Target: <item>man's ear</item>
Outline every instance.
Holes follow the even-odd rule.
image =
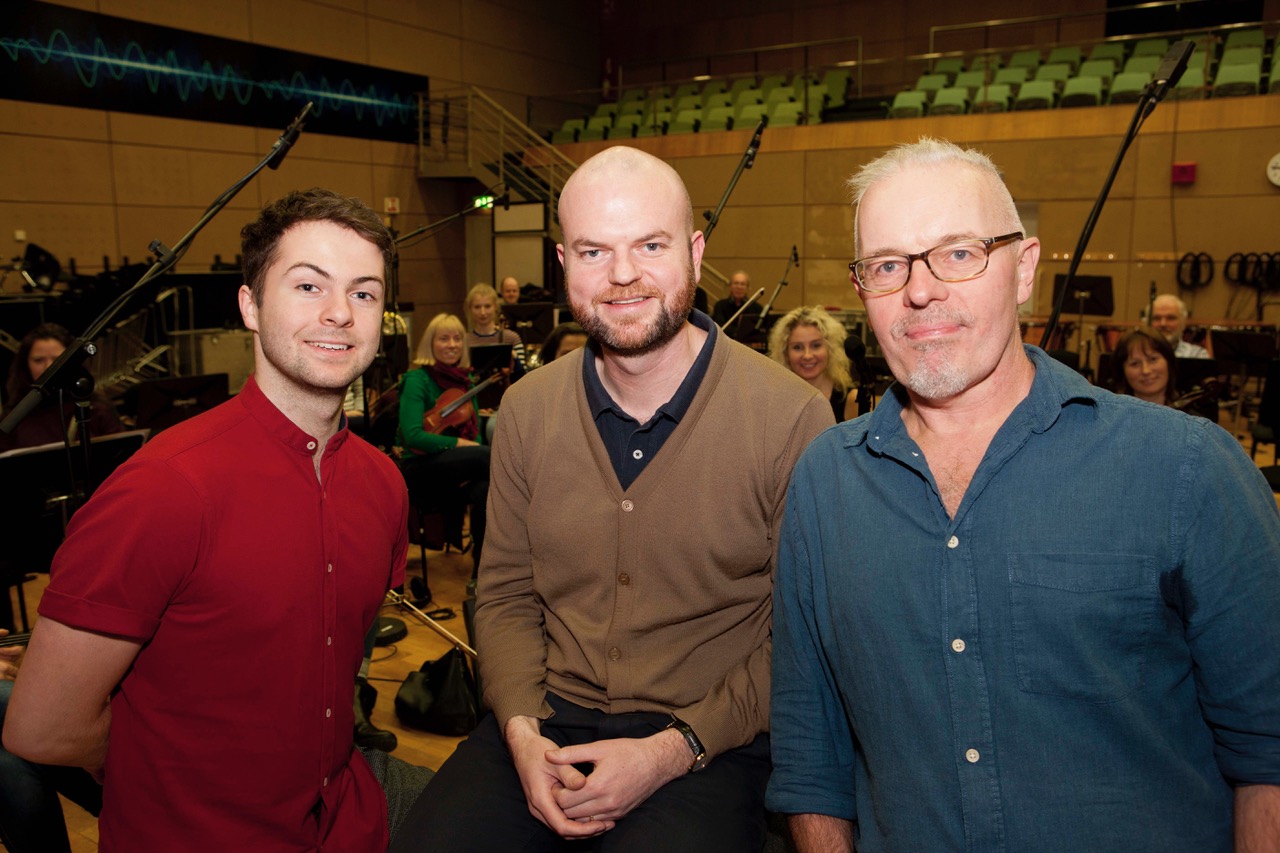
[[[259,331],[257,313],[258,307],[253,298],[252,292],[248,285],[242,285],[238,292],[238,300],[243,322],[248,329],[255,332]]]

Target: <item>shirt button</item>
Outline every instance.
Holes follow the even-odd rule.
[[[329,781],[327,776],[325,776],[322,781],[322,787],[327,787],[328,781]]]
[[[631,579],[628,573],[621,573],[618,578],[620,584],[626,586],[624,585],[629,585]]]
[[[332,563],[328,563],[330,564],[327,564],[327,571],[328,573],[332,573],[333,569]]]
[[[959,544],[958,536],[952,535],[947,543],[947,547],[952,549],[956,548]]]
[[[305,447],[309,450],[314,450],[316,447],[316,441],[309,441]]]
[[[621,656],[621,652],[618,648],[614,647],[609,650],[608,655],[611,660],[615,661],[619,660]]]
[[[642,449],[635,449],[632,454],[634,459],[638,460],[642,459],[644,455]]]
[[[326,645],[331,647],[332,643],[332,637],[327,637],[326,640]],[[958,643],[961,641],[955,641]]]
[[[634,506],[633,502],[628,499],[621,502],[621,508],[626,512],[630,512],[633,510]]]
[[[960,653],[964,652],[966,648],[966,644],[964,640],[959,638],[952,640],[951,647],[955,653]]]
[[[970,748],[965,753],[965,758],[970,763],[977,763],[980,759],[980,754],[978,750]]]
[[[330,718],[331,716],[331,709],[326,709],[325,714],[326,718]]]

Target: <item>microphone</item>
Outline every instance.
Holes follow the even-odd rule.
[[[874,391],[875,375],[866,358],[866,346],[860,336],[850,334],[845,340],[843,346],[844,351],[856,373],[858,380],[858,389],[856,399],[858,415],[867,414],[874,406]]]
[[[310,100],[294,120],[277,140],[273,146],[272,153],[267,163],[268,168],[274,170],[278,169],[287,154],[299,137],[303,129],[306,120],[315,103]]]
[[[499,200],[504,211],[509,211],[510,207],[510,196],[509,191],[504,191]]]
[[[791,252],[791,259],[793,264],[798,267],[800,263],[798,255],[797,247],[794,243]]]
[[[1155,73],[1149,88],[1153,105],[1163,99],[1171,88],[1175,86],[1185,72],[1190,57],[1194,49],[1194,43],[1189,40],[1182,40],[1174,43],[1166,53]]]
[[[860,378],[864,376],[869,367],[866,358],[866,345],[858,335],[850,335],[844,340],[843,349]]]

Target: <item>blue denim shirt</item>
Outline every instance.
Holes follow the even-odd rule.
[[[1280,519],[1266,482],[1232,437],[1208,421],[1096,389],[1034,347],[1026,348],[1037,370],[1031,391],[1000,428],[977,469],[954,519],[948,518],[925,458],[902,424],[900,398],[890,392],[874,412],[828,430],[810,445],[793,473],[781,538],[775,592],[772,710],[773,773],[766,801],[775,812],[827,814],[856,821],[858,851],[1196,851],[1230,851],[1234,783],[1280,783]]]

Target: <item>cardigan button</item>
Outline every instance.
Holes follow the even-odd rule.
[[[621,506],[622,510],[626,512],[630,512],[633,510],[634,506],[633,502],[628,499],[622,501]]]
[[[629,574],[625,573],[621,573],[618,578],[620,584],[624,586],[629,585],[631,580]]]
[[[614,647],[608,651],[608,656],[612,661],[616,661],[620,659],[621,655],[621,651],[618,648]]]

